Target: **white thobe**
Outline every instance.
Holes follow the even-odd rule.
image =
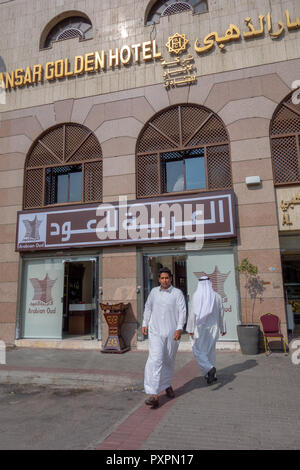
[[[160,287],[156,287],[151,290],[145,305],[143,322],[143,326],[148,328],[149,354],[145,368],[144,383],[144,389],[147,394],[157,394],[170,386],[173,378],[176,353],[179,345],[179,341],[174,340],[173,337],[176,330],[182,330],[186,320],[186,304],[182,291],[172,286],[166,290]]]
[[[212,367],[216,367],[216,343],[219,336],[219,332],[222,333],[226,332],[226,325],[224,317],[224,311],[221,296],[216,292],[212,313],[208,315],[201,325],[196,325],[196,317],[192,311],[189,316],[186,329],[189,333],[194,333],[194,339],[193,350],[194,356],[200,368],[201,374],[205,376]]]

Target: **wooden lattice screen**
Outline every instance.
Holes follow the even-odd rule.
[[[46,168],[58,168],[64,166],[81,165],[82,171],[82,203],[99,202],[102,200],[102,186],[103,182],[102,173],[102,152],[100,144],[94,134],[88,129],[82,125],[71,123],[58,125],[52,128],[42,135],[33,145],[30,150],[26,160],[24,178],[24,198],[23,205],[24,209],[41,208],[46,205],[46,197],[45,176]]]
[[[159,113],[146,124],[138,139],[136,150],[137,198],[154,197],[164,194],[164,179],[161,162],[161,154],[168,152],[180,152],[195,149],[203,149],[205,161],[206,175],[206,190],[227,189],[232,187],[232,176],[228,134],[222,121],[217,115],[203,106],[183,104],[173,106]]]
[[[300,183],[300,147],[299,143],[300,137],[300,104],[294,104],[292,100],[292,94],[283,101],[277,109],[273,117],[271,124],[271,142],[274,183],[277,185]]]

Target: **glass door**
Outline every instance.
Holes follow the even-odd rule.
[[[192,297],[197,288],[198,278],[205,275],[209,276],[212,281],[213,287],[222,297],[227,330],[227,334],[221,339],[225,341],[233,341],[237,340],[237,335],[236,326],[238,322],[238,316],[237,301],[238,297],[235,279],[235,274],[234,257],[231,250],[220,249],[216,250],[204,250],[200,253],[189,253],[187,256],[187,274],[188,296],[189,311],[191,311],[191,303]]]
[[[22,303],[23,317],[23,338],[46,338],[61,339],[62,335],[63,292],[64,284],[64,264],[62,259],[47,258],[49,259],[31,259],[25,260],[25,264],[23,278]]]
[[[63,320],[63,337],[89,335],[92,339],[99,337],[98,324],[98,311],[98,298],[97,294],[98,276],[98,267],[97,258],[83,257],[73,257],[64,259],[65,271]]]
[[[144,255],[144,260],[143,264],[144,272],[144,279],[143,302],[142,310],[144,309],[144,305],[152,288],[159,285],[158,276],[160,268],[165,267],[169,268],[173,276],[173,286],[179,289],[183,292],[187,304],[187,284],[186,261],[186,254],[180,254],[172,255],[165,253],[167,254],[151,255]]]
[[[186,255],[175,255],[161,254],[159,255],[144,255],[144,296],[146,300],[152,288],[159,285],[158,278],[160,268],[165,267],[169,268],[173,275],[173,283],[174,287],[181,289],[186,298],[187,292],[186,265]]]
[[[197,288],[198,278],[207,274],[212,280],[214,289],[220,294],[222,298],[227,329],[227,334],[221,339],[225,341],[237,341],[237,336],[236,325],[239,323],[238,318],[238,291],[236,286],[234,256],[232,249],[226,248],[219,248],[217,249],[205,249],[195,252],[187,251],[177,252],[176,254],[168,252],[147,254],[143,254],[143,292],[141,302],[141,307],[142,311],[151,289],[158,285],[158,273],[160,268],[164,266],[168,267],[173,274],[173,285],[182,290],[187,302],[187,310],[190,314],[192,297]]]

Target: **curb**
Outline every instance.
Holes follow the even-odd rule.
[[[239,342],[235,341],[217,341],[216,346],[216,350],[229,351],[231,352],[240,351],[240,347]],[[193,351],[192,346],[193,346],[192,341],[188,340],[186,341],[181,341],[178,348],[178,352],[191,352]],[[143,341],[137,342],[137,351],[148,351],[148,338]]]
[[[21,348],[51,349],[70,350],[97,350],[100,352],[102,348],[102,341],[94,340],[64,340],[46,339],[42,340],[28,339],[18,339],[20,340],[15,340],[14,345]]]

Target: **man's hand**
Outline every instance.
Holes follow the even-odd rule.
[[[142,334],[145,336],[149,335],[148,334],[148,328],[146,327],[142,327]]]
[[[174,334],[174,340],[180,340],[181,336],[182,330],[176,330]]]

